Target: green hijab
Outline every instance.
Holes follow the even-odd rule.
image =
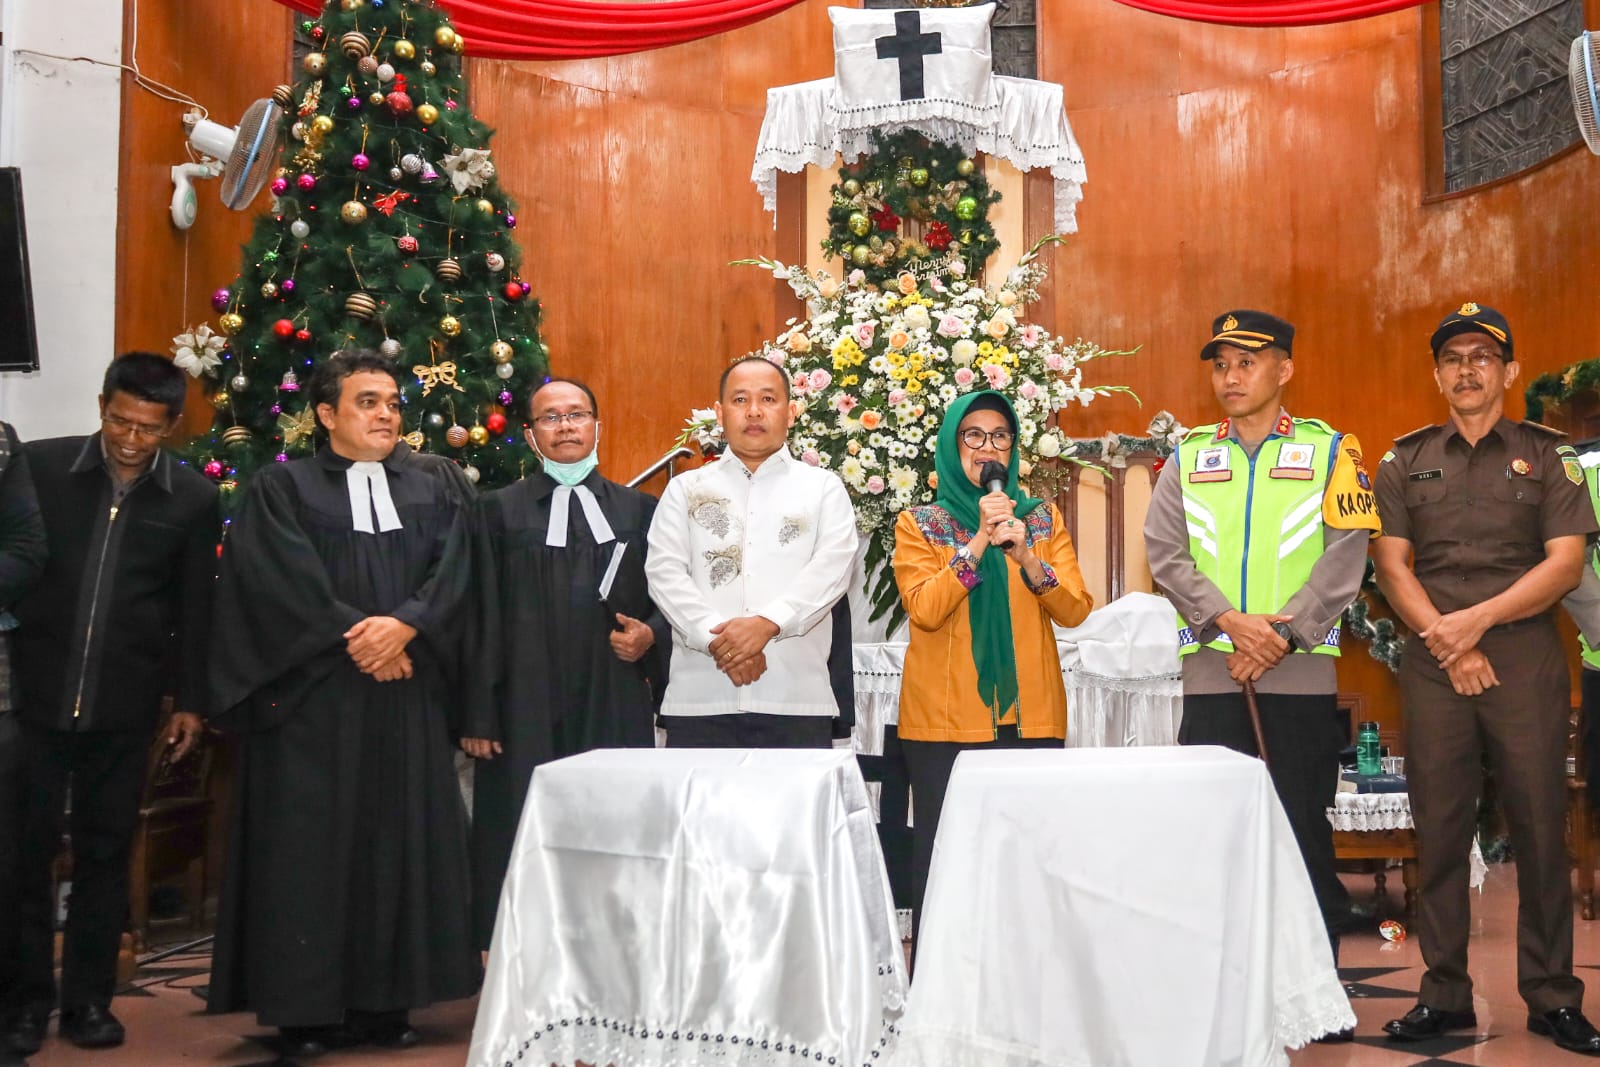
[[[1003,551],[992,544],[977,564],[981,580],[968,596],[972,650],[977,670],[979,694],[999,719],[1018,699],[1018,683],[1008,590],[1008,563]],[[935,501],[967,529],[975,533],[980,527],[979,500],[987,491],[971,481],[961,461],[957,432],[961,422],[980,397],[997,399],[1014,431],[1018,422],[1009,400],[1001,393],[986,390],[968,394],[949,404],[939,431],[935,460],[938,483]],[[1007,475],[1005,494],[1013,501],[1018,519],[1027,515],[1042,502],[1021,492],[1018,486],[1019,447],[1015,441],[1006,457]]]

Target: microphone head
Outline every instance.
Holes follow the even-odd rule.
[[[988,460],[981,465],[979,475],[981,484],[990,492],[1003,491],[1008,479],[1008,470],[1006,466],[994,460]]]

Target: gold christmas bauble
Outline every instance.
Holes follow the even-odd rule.
[[[871,222],[868,216],[862,212],[853,212],[848,219],[848,227],[851,233],[859,237],[867,236],[871,228]]]
[[[403,39],[395,42],[392,49],[392,53],[395,58],[404,61],[411,61],[415,56],[415,46],[411,41]]]
[[[218,321],[219,327],[222,333],[229,336],[236,334],[244,325],[244,320],[242,316],[233,312],[222,314]]]
[[[926,186],[929,180],[929,171],[924,167],[916,167],[911,170],[909,175],[911,183],[915,186]]]
[[[485,198],[479,198],[475,203],[475,207],[479,213],[486,216],[493,215],[495,210],[492,202]]]
[[[291,86],[286,84],[279,84],[272,92],[271,97],[275,105],[286,112],[293,108],[293,90]]]
[[[223,431],[221,439],[224,446],[231,447],[246,445],[250,442],[252,436],[250,430],[244,426],[234,425]]]
[[[371,42],[364,34],[358,31],[353,30],[342,35],[339,41],[341,50],[349,59],[358,60],[370,54],[372,50]]]
[[[375,91],[369,95],[368,100],[369,104],[376,107],[384,104],[386,99],[385,94],[381,92]]]
[[[350,317],[362,321],[370,321],[375,317],[377,310],[377,302],[371,294],[363,291],[357,291],[348,296],[344,304],[345,313]]]
[[[430,77],[436,74],[437,67],[430,61],[425,61],[420,65],[420,69],[423,74]]]
[[[435,269],[436,276],[443,282],[452,283],[459,281],[462,276],[462,269],[460,263],[452,258],[446,258],[438,263]]]
[[[319,52],[312,52],[307,55],[303,61],[303,70],[310,76],[319,77],[324,74],[327,68],[327,60],[325,55]]]
[[[318,114],[312,121],[311,126],[313,131],[324,136],[333,131],[335,125],[334,121],[330,116]]]
[[[868,262],[871,250],[867,245],[856,245],[851,253],[851,260],[854,265],[858,267],[865,266]]]
[[[439,328],[441,333],[448,337],[455,337],[459,335],[461,331],[461,323],[455,316],[447,315],[440,319],[439,324]]]
[[[342,221],[350,225],[356,225],[365,221],[368,213],[365,205],[359,201],[353,200],[345,202],[341,207],[340,216]]]
[[[341,10],[348,12],[356,11],[362,6],[363,0],[341,0]]]
[[[446,26],[441,26],[435,31],[434,40],[437,45],[444,48],[449,48],[456,39],[457,35],[453,28]]]
[[[425,126],[430,126],[436,123],[439,117],[439,110],[433,105],[425,103],[415,107],[415,114],[419,122]]]
[[[848,179],[842,183],[842,190],[845,195],[849,197],[853,197],[860,193],[861,189],[860,183],[855,179]]]
[[[270,299],[275,298],[278,294],[278,287],[274,281],[267,281],[262,284],[260,288],[261,295],[265,298]]]
[[[510,344],[502,340],[497,340],[491,346],[491,353],[493,360],[496,364],[503,364],[508,362],[514,357],[514,350]]]
[[[459,55],[463,53],[465,48],[465,39],[458,34],[449,46],[452,53]]]
[[[228,407],[231,399],[229,394],[225,389],[212,395],[210,401],[213,407],[218,410],[223,410]]]
[[[469,439],[469,434],[467,429],[459,425],[452,425],[446,432],[446,441],[451,447],[460,448],[467,444]]]
[[[468,437],[471,443],[475,446],[481,447],[487,444],[489,440],[489,434],[486,428],[480,425],[471,428],[468,432]]]
[[[974,173],[975,165],[973,159],[963,158],[956,165],[956,171],[959,176],[964,177],[969,177]]]

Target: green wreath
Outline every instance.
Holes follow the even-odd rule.
[[[828,215],[829,233],[822,243],[824,253],[844,259],[847,266],[861,269],[869,282],[880,285],[905,271],[956,257],[963,261],[969,276],[975,276],[999,244],[988,216],[990,207],[1002,198],[989,184],[980,167],[957,146],[930,140],[915,131],[907,130],[888,135],[872,133],[873,153],[840,169]]]

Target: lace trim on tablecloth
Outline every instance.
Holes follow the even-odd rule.
[[[1280,1050],[1280,1057],[1274,1063],[1287,1065],[1289,1061],[1284,1049],[1297,1049],[1324,1035],[1356,1026],[1357,1020],[1341,984],[1324,980],[1315,981],[1278,1001],[1275,1012],[1274,1047]]]
[[[843,1057],[840,1049],[816,1050],[800,1042],[766,1036],[715,1033],[625,1022],[596,1015],[571,1015],[507,1037],[495,1051],[479,1061],[478,1067],[527,1067],[531,1065],[583,1063],[616,1067],[839,1067],[879,1067],[890,1060],[898,1034],[895,1022],[885,1020],[879,1041],[862,1063],[856,1064]]]

